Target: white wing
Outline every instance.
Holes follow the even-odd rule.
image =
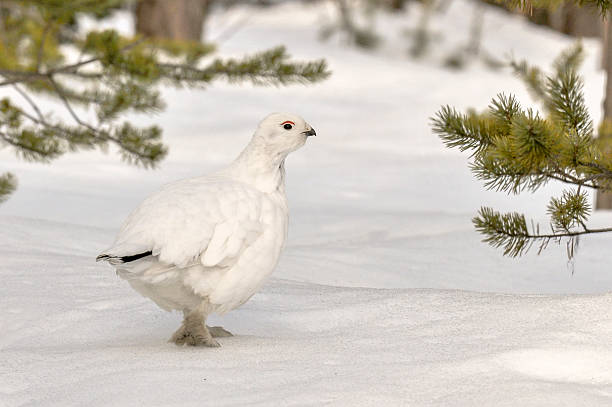
[[[200,177],[169,184],[147,199],[128,217],[121,230],[114,245],[98,258],[116,265],[136,256],[156,255],[160,262],[182,268],[199,262],[206,267],[227,267],[232,265],[242,252],[260,236],[264,228],[262,221],[263,194],[256,190],[242,183],[218,177]]]

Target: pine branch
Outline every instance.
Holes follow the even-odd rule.
[[[519,114],[512,122],[510,132],[511,154],[519,167],[525,172],[537,171],[546,168],[552,156],[556,153],[555,148],[557,143],[552,135],[553,131],[552,126],[545,120],[540,118],[538,114],[529,109],[526,114]]]
[[[596,170],[602,173],[602,176],[606,177],[608,179],[612,179],[612,170],[601,165],[597,163],[591,162],[583,162],[581,161],[577,163],[582,166],[591,168]]]
[[[557,75],[565,71],[572,71],[577,72],[581,65],[584,60],[585,55],[583,46],[581,41],[579,39],[571,46],[564,50],[557,56],[553,62],[553,67]]]
[[[55,75],[60,74],[72,75],[79,77],[87,77],[92,74],[84,74],[77,71],[82,67],[101,61],[104,56],[96,56],[85,60],[46,70],[42,72],[38,71],[21,71],[4,69],[0,69],[0,75],[11,78],[4,81],[0,82],[0,87],[16,83],[27,82],[42,79],[44,80]],[[119,49],[118,52],[121,53],[126,52],[134,48],[143,43],[146,39],[138,39]],[[102,75],[101,74],[97,74],[96,78]]]
[[[122,37],[116,30],[91,31],[82,39],[74,25],[79,13],[103,15],[123,0],[51,0],[42,2],[34,0],[6,0],[0,15],[1,44],[0,61],[0,87],[11,85],[23,99],[26,109],[13,105],[10,98],[0,99],[0,143],[13,147],[17,154],[28,160],[49,161],[68,151],[106,147],[110,144],[116,145],[123,160],[148,167],[155,166],[168,152],[161,140],[161,130],[156,126],[139,128],[127,123],[118,123],[119,116],[129,111],[153,113],[165,108],[158,86],[163,85],[198,87],[222,78],[235,83],[249,82],[256,85],[284,85],[292,83],[310,84],[325,79],[330,73],[324,60],[297,62],[291,61],[284,47],[279,47],[247,57],[235,59],[217,59],[201,64],[201,59],[214,51],[214,45],[195,42]],[[75,123],[68,124],[53,118],[53,112],[43,112],[34,97],[34,93],[43,93],[60,101]],[[93,107],[98,119],[89,121],[80,116],[81,109]],[[70,61],[64,45],[73,46],[80,50],[78,61]]]
[[[551,198],[547,211],[551,217],[551,221],[552,227],[554,232],[570,233],[572,228],[579,226],[583,226],[584,231],[589,231],[585,225],[592,208],[588,203],[588,196],[579,189],[575,191],[570,191],[566,190],[560,198]]]
[[[0,132],[0,140],[9,145],[16,147],[16,151],[21,158],[25,160],[32,161],[48,162],[60,156],[63,152],[62,146],[56,138],[47,137],[47,134],[35,132],[34,129],[27,128],[18,132],[6,133]]]
[[[498,124],[502,125],[503,129],[503,134],[509,134],[513,121],[517,115],[523,113],[520,104],[513,95],[507,95],[500,93],[492,101],[489,107],[489,111],[492,116],[498,120]]]
[[[547,184],[549,180],[555,180],[568,184],[581,187],[586,187],[597,190],[604,190],[608,189],[604,186],[592,183],[600,177],[593,175],[586,177],[578,177],[568,173],[558,168],[549,170],[535,170],[527,172],[515,166],[510,162],[484,156],[480,156],[471,163],[469,165],[470,170],[474,173],[475,177],[483,181],[486,189],[515,194],[519,194],[525,190],[534,191]]]
[[[490,208],[482,207],[477,216],[472,219],[473,224],[478,231],[486,236],[483,241],[497,248],[503,247],[505,256],[518,257],[528,251],[531,246],[530,237],[524,215],[516,213],[501,214]]]
[[[75,121],[80,125],[85,127],[94,132],[98,131],[87,123],[81,120],[72,107],[66,96],[66,95],[57,83],[52,76],[48,76],[48,79],[57,93],[57,94],[68,111]]]
[[[546,85],[546,90],[547,96],[545,101],[547,109],[554,117],[558,121],[573,131],[579,136],[585,136],[590,137],[593,130],[592,122],[587,109],[582,90],[583,86],[583,82],[577,73],[572,69],[562,70],[554,77],[548,77]]]
[[[172,80],[174,85],[180,86],[185,83],[192,84],[198,82],[208,83],[220,76],[233,83],[249,81],[255,85],[286,85],[292,83],[313,83],[327,78],[330,74],[324,60],[302,63],[288,63],[289,56],[286,52],[285,48],[281,46],[241,59],[215,60],[206,67],[201,69],[192,66],[167,63],[158,64],[162,75]]]
[[[34,110],[38,117],[40,122],[44,124],[44,117],[40,109],[29,95],[24,91],[16,84],[12,84],[13,88],[21,95],[32,108]],[[23,110],[22,113],[23,115]]]
[[[582,179],[577,178],[565,173],[563,175],[559,175],[552,173],[546,173],[545,176],[552,179],[568,184],[576,186],[582,186],[590,188],[596,190],[601,190],[605,188],[596,184],[590,183],[593,177],[589,177]]]
[[[478,154],[493,144],[492,138],[485,122],[475,115],[465,115],[458,113],[455,109],[448,106],[443,106],[431,120],[433,132],[441,138],[447,147],[452,148],[459,148],[460,151],[472,150],[472,155]]]
[[[123,160],[131,164],[136,164],[144,166],[146,168],[152,168],[166,156],[168,150],[161,141],[161,129],[157,126],[141,129],[134,127],[126,122],[121,126],[116,129],[114,135],[109,138],[120,146],[120,150]]]
[[[36,60],[35,70],[37,73],[40,69],[41,65],[43,61],[43,57],[44,49],[46,38],[54,23],[50,20],[46,22],[45,26],[41,35],[40,43],[38,47],[37,57]]]
[[[519,62],[512,60],[510,64],[514,71],[515,75],[519,77],[527,86],[528,91],[535,100],[543,100],[545,97],[544,75],[538,67],[531,66],[524,60]]]
[[[532,226],[532,232],[529,231],[524,215],[515,212],[503,214],[487,207],[482,207],[472,221],[477,231],[485,235],[483,241],[496,248],[501,248],[504,250],[503,255],[511,257],[518,257],[524,255],[530,250],[534,243],[539,242],[539,252],[548,246],[550,241],[554,241],[560,243],[563,238],[568,238],[568,253],[570,260],[573,256],[577,242],[576,238],[583,235],[612,232],[612,228],[588,229],[586,227],[581,230],[569,230],[560,232],[544,233],[540,233],[538,224]]]
[[[582,59],[582,47],[578,44],[560,55],[555,61],[553,74],[547,77],[537,68],[529,67],[525,62],[513,65],[527,85],[542,101],[547,112],[546,118],[531,109],[523,111],[514,97],[500,94],[492,101],[487,112],[482,114],[461,114],[449,106],[443,106],[432,121],[432,129],[448,147],[458,147],[461,151],[470,150],[472,160],[470,167],[476,178],[483,180],[486,188],[518,194],[525,190],[534,191],[553,180],[576,186],[577,190],[565,191],[560,198],[551,198],[548,207],[551,233],[540,233],[539,226],[534,223],[529,231],[524,215],[517,213],[502,214],[490,208],[481,208],[473,222],[477,230],[485,236],[484,241],[495,247],[502,248],[505,255],[516,257],[524,254],[537,242],[540,253],[552,241],[559,243],[566,241],[568,259],[574,258],[580,235],[612,232],[612,228],[590,229],[586,226],[591,210],[584,188],[612,191],[612,159],[609,153],[609,146],[601,137],[597,141],[593,136],[593,127],[583,94],[583,81],[576,71]],[[604,127],[601,134],[612,133]]]
[[[20,126],[15,126],[13,137],[5,133],[0,135],[2,141],[17,148],[21,156],[26,159],[47,162],[56,158],[67,150],[74,151],[78,149],[90,149],[97,145],[104,146],[107,142],[111,142],[119,147],[123,160],[129,163],[141,165],[146,168],[152,168],[167,155],[167,149],[161,142],[161,131],[155,126],[145,129],[138,129],[125,123],[118,127],[105,130],[91,126],[78,117],[67,100],[67,105],[75,114],[74,119],[78,126],[83,127],[85,131],[48,122],[31,98],[33,109],[40,113],[38,118],[29,114],[21,109],[12,105],[5,107],[36,124],[42,126],[38,131],[31,129],[20,129]],[[67,144],[60,143],[59,139],[64,140]],[[4,102],[9,103],[5,98]]]

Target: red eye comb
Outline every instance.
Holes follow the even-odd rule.
[[[281,124],[281,125],[288,124],[294,125],[295,127],[295,123],[291,121],[286,121],[282,123]]]

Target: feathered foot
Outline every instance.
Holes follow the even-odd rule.
[[[213,338],[220,337],[230,337],[234,336],[232,333],[226,330],[222,327],[221,326],[217,326],[211,327],[212,326],[207,326],[208,331],[209,331]]]
[[[200,312],[197,311],[186,314],[184,321],[180,328],[174,333],[170,340],[172,342],[179,346],[185,345],[194,346],[219,347],[221,346],[213,337],[204,322],[204,315]]]

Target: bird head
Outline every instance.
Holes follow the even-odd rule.
[[[253,138],[264,145],[267,152],[274,156],[285,158],[288,153],[296,150],[304,145],[309,136],[316,136],[315,130],[299,116],[293,114],[283,113],[272,113],[263,119],[259,124]]]

